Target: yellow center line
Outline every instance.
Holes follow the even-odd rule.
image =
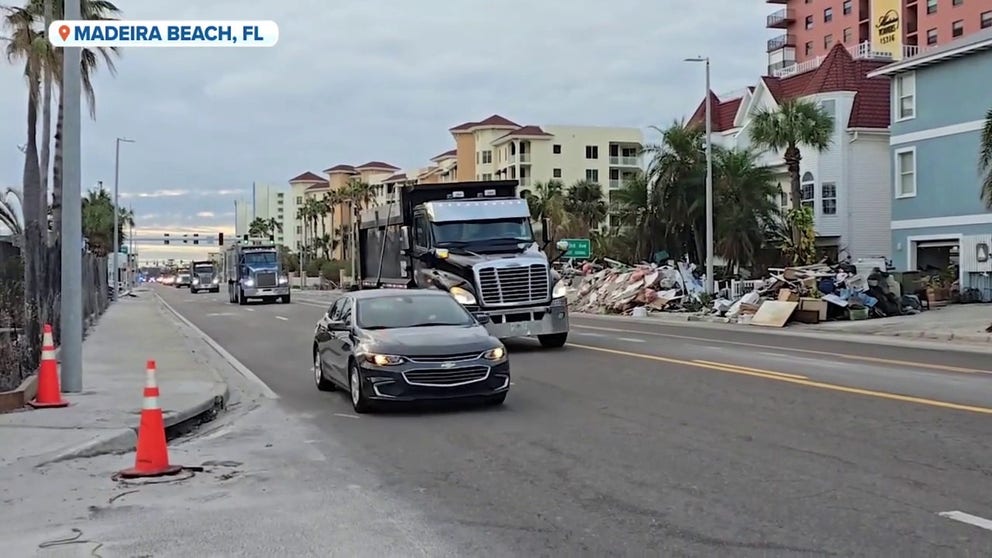
[[[723,344],[801,353],[847,359],[852,360],[935,370],[946,372],[992,374],[992,370],[987,370],[908,361],[856,355],[824,351],[786,347],[782,346],[757,344],[744,342],[720,340],[698,337],[638,330],[589,326],[572,323],[570,327],[621,333],[633,333],[661,337],[709,342]]]
[[[717,370],[743,375],[751,376],[823,389],[890,400],[913,403],[934,407],[992,415],[992,408],[967,405],[873,390],[857,388],[821,382],[795,377],[789,377],[780,373],[739,368],[726,365],[711,364],[700,361],[691,361],[592,346],[568,343],[567,346],[583,349],[619,355],[628,357]]]
[[[808,379],[808,377],[806,376],[776,372],[760,369],[741,366],[730,364],[701,360],[694,360],[691,362],[713,366],[717,366],[727,368],[731,368],[739,370],[753,372],[763,374],[769,374],[783,377],[799,379]]]

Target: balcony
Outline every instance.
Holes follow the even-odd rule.
[[[888,52],[873,49],[868,41],[863,43],[847,48],[853,59],[893,61],[893,56]],[[772,73],[774,77],[784,78],[817,69],[825,61],[826,56],[820,56],[780,69]],[[915,45],[905,45],[902,50],[902,60],[917,56],[926,52],[932,47],[923,47]]]
[[[767,41],[767,52],[772,52],[783,48],[796,46],[796,36],[792,34],[783,34]]]
[[[635,156],[610,156],[610,166],[639,166],[639,158]]]
[[[620,179],[610,179],[609,182],[609,189],[613,190],[620,189],[623,185],[623,181]]]
[[[784,8],[769,15],[766,19],[766,28],[772,28],[785,29],[795,22],[794,10],[788,8]]]
[[[519,185],[519,187],[524,188],[528,188],[532,186],[533,182],[531,178],[529,177],[523,177],[518,179]]]
[[[532,161],[531,153],[519,153],[516,157],[518,162],[528,164]]]
[[[779,72],[796,64],[796,61],[793,59],[789,59],[769,64],[768,68],[767,75],[776,75],[777,72]]]

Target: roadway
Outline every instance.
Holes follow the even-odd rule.
[[[567,348],[547,351],[527,339],[508,343],[515,383],[503,408],[436,407],[357,417],[343,393],[319,393],[312,383],[310,348],[314,324],[329,303],[321,294],[296,295],[293,304],[234,306],[221,295],[158,287],[164,299],[265,382],[288,411],[319,426],[326,439],[346,448],[394,494],[421,510],[441,529],[478,528],[477,552],[510,547],[515,555],[703,555],[986,556],[992,553],[992,507],[992,365],[987,355],[889,347],[728,330],[631,323],[587,318],[575,319]]]

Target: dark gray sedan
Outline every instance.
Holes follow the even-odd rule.
[[[470,313],[447,292],[432,290],[376,289],[348,293],[334,302],[316,326],[313,345],[314,378],[318,389],[329,392],[339,388],[349,391],[354,409],[359,413],[368,412],[381,402],[469,398],[482,399],[492,404],[503,404],[510,385],[510,368],[505,348],[501,342],[489,334],[483,325],[489,317]]]

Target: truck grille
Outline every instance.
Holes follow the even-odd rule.
[[[256,273],[255,280],[256,286],[261,288],[272,287],[276,287],[277,281],[276,275],[274,272],[270,272],[260,272]]]
[[[488,375],[489,371],[488,367],[480,366],[443,370],[439,369],[429,370],[418,370],[405,372],[404,376],[407,382],[413,385],[441,387],[449,387],[484,380]]]
[[[213,278],[211,274],[207,273],[200,273],[202,274],[198,274],[197,278],[198,278],[200,283],[202,284],[206,284],[211,283]]]
[[[482,303],[486,305],[519,305],[538,302],[546,302],[549,298],[549,278],[547,266],[542,264],[533,264],[528,266],[510,267],[491,267],[478,270]]]

